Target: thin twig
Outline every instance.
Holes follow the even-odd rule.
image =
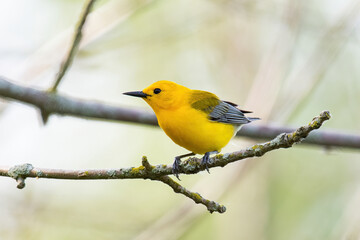
[[[79,47],[80,42],[82,37],[82,31],[88,15],[90,12],[96,0],[87,0],[84,7],[79,20],[76,26],[75,31],[73,37],[72,43],[67,53],[62,62],[59,70],[56,76],[55,82],[51,89],[50,87],[50,92],[56,92],[58,86],[65,74],[67,70],[70,66]]]
[[[147,125],[158,126],[156,118],[154,114],[139,110],[112,106],[93,101],[87,101],[69,97],[62,96],[57,93],[51,93],[15,84],[0,76],[0,96],[6,98],[29,104],[49,114],[54,114],[104,120],[121,121],[125,122],[147,124]],[[336,132],[334,131],[317,131],[305,139],[303,143],[318,145],[329,147],[343,147],[355,149],[360,149],[360,135]],[[295,128],[284,127],[280,126],[262,125],[246,125],[238,132],[237,136],[242,136],[257,139],[269,140],[284,132],[293,132]]]
[[[223,213],[226,211],[226,207],[214,201],[211,201],[204,198],[198,193],[189,191],[171,178],[169,176],[165,175],[166,176],[161,176],[153,179],[151,180],[155,180],[160,181],[169,186],[174,190],[174,192],[182,194],[191,199],[196,203],[198,204],[202,204],[207,207],[207,209],[210,213],[215,212]],[[142,160],[142,164],[145,168],[148,171],[150,171],[155,167],[151,165],[150,164],[145,156],[144,156]]]
[[[28,177],[33,178],[43,178],[66,179],[82,180],[97,179],[150,179],[160,181],[172,187],[175,192],[183,194],[198,203],[204,204],[210,212],[216,211],[221,212],[225,212],[225,207],[215,202],[202,198],[199,194],[191,192],[187,190],[169,177],[172,173],[172,165],[163,165],[151,166],[144,156],[142,166],[118,169],[82,170],[67,170],[34,168],[31,164],[16,165],[10,168],[0,168],[0,176],[12,177],[18,181],[22,188],[25,186],[24,180]],[[223,167],[230,163],[252,157],[259,157],[270,151],[281,148],[290,148],[293,144],[301,142],[310,132],[321,127],[324,121],[331,119],[329,111],[325,111],[313,119],[308,125],[300,127],[293,132],[280,134],[272,140],[261,144],[256,144],[243,150],[231,153],[219,154],[211,158],[207,168]],[[193,157],[186,160],[180,164],[180,173],[187,174],[195,174],[206,169],[201,163],[201,158],[195,158]]]

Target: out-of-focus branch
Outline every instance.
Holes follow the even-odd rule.
[[[0,168],[0,176],[5,176],[14,178],[18,183],[18,188],[24,188],[26,177],[39,178],[72,179],[76,180],[91,179],[148,179],[160,181],[170,186],[175,192],[180,193],[190,198],[196,202],[205,205],[210,212],[216,211],[221,213],[225,212],[226,208],[218,203],[205,199],[197,193],[190,192],[169,177],[172,173],[172,165],[163,165],[151,166],[145,156],[142,162],[142,166],[135,168],[110,169],[106,170],[69,170],[47,169],[34,168],[31,164],[18,165],[10,168]],[[211,158],[207,168],[223,167],[230,163],[248,158],[261,156],[270,151],[281,148],[290,148],[293,144],[301,142],[310,132],[321,127],[324,121],[331,119],[329,111],[325,111],[316,117],[307,125],[301,127],[290,133],[282,133],[272,140],[261,144],[256,144],[243,150],[235,152],[223,154],[218,154]],[[195,174],[201,171],[205,170],[205,166],[200,164],[202,159],[193,157],[186,160],[181,163],[179,168],[181,173],[186,174]]]
[[[157,125],[156,119],[154,115],[143,111],[112,106],[93,101],[85,101],[74,98],[62,96],[56,93],[38,90],[37,89],[21,86],[13,83],[0,76],[0,97],[7,98],[32,105],[40,110],[48,113],[49,115],[54,114],[96,119],[121,121]]]
[[[356,149],[360,150],[360,135],[347,133],[343,133],[335,131],[325,130],[321,130],[319,131],[313,132],[301,143],[328,147],[326,148],[338,147]],[[267,140],[272,138],[284,132],[291,132],[295,130],[295,128],[272,125],[246,125],[235,135],[238,137],[247,137],[255,139],[260,139]]]
[[[60,95],[59,94],[22,86],[11,82],[0,76],[0,96],[6,98],[29,104],[49,114],[54,114],[96,119],[105,120],[120,121],[145,124],[150,125],[157,126],[157,121],[154,114],[139,110],[112,106],[93,101],[87,101]],[[302,142],[302,143],[319,145],[329,147],[342,147],[347,148],[360,149],[360,135],[342,133],[327,131],[318,131],[313,133]],[[246,125],[238,132],[237,136],[243,136],[251,138],[269,140],[284,132],[292,132],[296,128],[291,128],[267,125]]]
[[[59,70],[56,76],[55,82],[51,89],[50,88],[50,92],[54,92],[56,91],[59,84],[72,62],[77,51],[82,37],[82,30],[87,18],[87,17],[91,10],[96,0],[87,0],[87,2],[86,2],[79,20],[76,26],[71,45],[62,62]]]

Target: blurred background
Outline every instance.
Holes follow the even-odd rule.
[[[250,110],[265,123],[290,126],[304,125],[323,110],[330,110],[333,119],[325,123],[322,130],[333,129],[343,132],[360,134],[360,57],[359,0],[310,0],[302,1],[280,0],[259,1],[249,0],[178,0],[174,1],[154,0],[98,0],[88,20],[80,50],[59,88],[59,94],[151,111],[145,102],[120,94],[126,91],[140,90],[158,80],[168,79],[191,88],[214,92],[222,99],[237,103],[244,109]],[[0,177],[0,239],[252,239],[297,240],[310,239],[360,239],[360,150],[328,149],[301,144],[289,149],[272,151],[264,156],[234,163],[224,168],[211,169],[211,174],[203,173],[181,177],[184,186],[226,206],[228,211],[224,214],[208,213],[204,207],[174,192],[164,184],[147,180],[75,181],[63,180],[27,179],[26,189],[18,190],[13,179]],[[143,155],[147,156],[152,164],[173,163],[173,157],[187,152],[172,142],[159,128],[140,125],[51,116],[47,125],[43,127],[37,110],[28,106],[0,99],[0,165],[7,166],[28,162],[37,167],[64,169],[109,168],[139,166]],[[68,48],[74,25],[78,19],[85,1],[35,0],[0,0],[0,74],[21,84],[46,89],[52,85],[61,60]],[[236,138],[224,149],[223,153],[239,150],[257,141]]]

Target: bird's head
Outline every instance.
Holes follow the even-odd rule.
[[[160,111],[158,110],[168,109],[168,110],[177,108],[186,101],[186,97],[189,91],[192,91],[185,87],[170,81],[163,80],[154,83],[148,87],[141,91],[127,92],[122,94],[143,98],[152,108],[156,112]]]

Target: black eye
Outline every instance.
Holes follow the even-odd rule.
[[[161,89],[157,88],[155,88],[153,92],[156,94],[159,94],[161,91]]]

